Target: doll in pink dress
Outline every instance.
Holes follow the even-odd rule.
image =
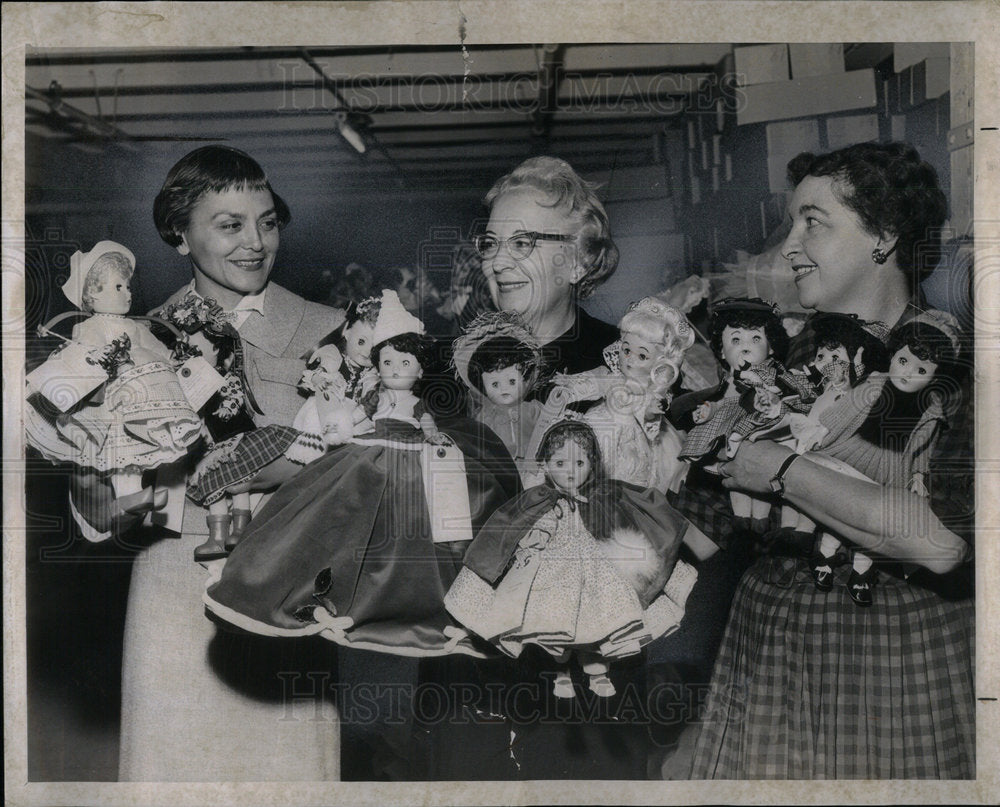
[[[51,461],[66,461],[108,474],[120,508],[126,513],[140,513],[165,505],[165,493],[142,485],[142,472],[182,458],[200,437],[201,419],[191,407],[178,380],[171,351],[153,335],[146,324],[127,316],[131,303],[130,283],[135,267],[135,257],[129,249],[112,241],[101,241],[89,253],[76,252],[71,258],[71,275],[62,288],[68,299],[91,317],[73,327],[72,336],[65,348],[50,358],[50,362],[65,363],[71,354],[82,377],[100,366],[108,373],[103,383],[57,415],[45,407],[29,407],[26,425],[28,441]],[[31,388],[31,379],[40,377],[38,369],[29,378],[29,394],[38,391]]]
[[[697,574],[676,558],[687,523],[659,492],[605,477],[600,449],[592,428],[578,420],[565,420],[547,430],[537,456],[546,480],[500,507],[476,536],[465,555],[464,564],[447,595],[444,605],[456,620],[512,657],[519,656],[527,644],[536,644],[563,664],[578,655],[592,692],[601,698],[616,694],[609,676],[609,661],[638,653],[642,646],[679,625],[685,600]],[[570,671],[566,665],[555,678],[554,693],[559,698],[575,697]]]
[[[523,482],[534,475],[534,461],[529,452],[531,441],[543,406],[539,400],[526,400],[538,383],[541,366],[541,349],[538,341],[527,329],[516,314],[505,312],[485,312],[472,321],[453,344],[453,362],[458,376],[469,390],[471,415],[494,432],[504,444],[518,468]]]

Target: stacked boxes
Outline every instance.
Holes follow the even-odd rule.
[[[955,169],[968,177],[972,164],[969,128],[953,128],[957,116],[972,121],[972,45],[907,43],[844,46],[838,43],[795,43],[735,47],[691,98],[682,129],[686,147],[683,170],[688,207],[678,224],[690,237],[694,260],[706,266],[729,258],[736,249],[758,251],[776,238],[784,216],[787,162],[803,151],[820,152],[856,143],[890,138],[909,140],[937,170],[946,188]],[[953,207],[957,201],[971,210],[971,179],[965,178],[961,188],[952,185]],[[969,197],[968,205],[961,201],[963,192]],[[945,145],[950,142],[951,161]]]

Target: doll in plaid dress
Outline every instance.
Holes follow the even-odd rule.
[[[188,498],[208,507],[209,539],[195,550],[196,559],[202,561],[224,557],[239,543],[251,520],[249,485],[256,474],[282,456],[301,467],[325,454],[327,444],[347,440],[355,429],[365,430],[365,417],[353,406],[372,394],[377,383],[370,356],[374,326],[381,306],[381,298],[373,296],[348,307],[343,324],[311,353],[299,387],[309,396],[296,416],[291,427],[271,425],[229,436],[213,431],[217,444],[200,462],[187,490]],[[330,439],[333,433],[342,434],[341,439]]]
[[[712,318],[710,343],[727,373],[721,383],[714,387],[680,396],[671,408],[671,416],[679,427],[689,430],[679,457],[711,466],[724,446],[728,456],[733,456],[742,440],[778,421],[789,412],[806,408],[813,394],[813,385],[804,375],[787,372],[782,363],[789,341],[782,325],[780,312],[774,304],[757,298],[730,298],[715,305]],[[732,490],[730,500],[738,528],[761,534],[767,530],[770,504],[767,500]]]

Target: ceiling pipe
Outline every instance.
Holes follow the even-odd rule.
[[[60,85],[53,80],[47,92],[40,91],[29,86],[25,86],[26,97],[46,104],[54,114],[67,118],[83,126],[90,134],[100,137],[116,140],[131,140],[130,135],[113,125],[92,116],[62,101],[60,97]]]

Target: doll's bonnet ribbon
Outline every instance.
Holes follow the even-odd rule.
[[[70,258],[70,275],[61,288],[67,298],[78,308],[83,309],[82,299],[84,287],[90,270],[97,261],[103,256],[110,253],[120,253],[126,258],[134,271],[136,263],[135,257],[131,250],[116,242],[106,240],[98,242],[89,252],[76,251]]]

